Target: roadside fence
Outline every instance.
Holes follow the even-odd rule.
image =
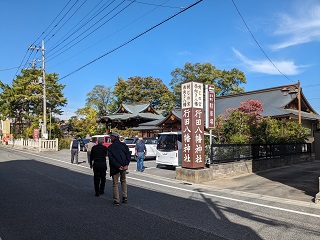
[[[209,164],[237,161],[245,159],[255,159],[278,158],[285,156],[296,155],[300,155],[311,154],[311,143],[290,143],[286,144],[281,144],[211,144],[211,155],[209,151],[209,156],[206,157],[208,165]]]
[[[22,139],[16,139],[8,140],[8,145],[10,145],[13,147],[23,149],[33,150],[41,152],[46,151],[58,151],[58,140],[57,138],[53,140],[37,139],[39,140],[29,139],[24,139],[20,138]]]

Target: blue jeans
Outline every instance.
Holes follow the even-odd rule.
[[[140,173],[141,172],[145,169],[143,169],[144,163],[144,156],[145,158],[144,152],[138,152],[138,156],[136,157],[137,165],[137,169]]]

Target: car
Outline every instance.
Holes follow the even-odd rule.
[[[155,137],[144,137],[143,140],[145,144],[147,151],[146,159],[154,159],[156,158],[157,138]]]
[[[143,137],[143,142],[145,143],[147,152],[146,159],[154,159],[156,158],[156,154],[157,138],[153,137]],[[131,154],[131,158],[134,159],[135,157],[135,149],[136,143],[138,140],[138,138],[126,138],[125,140],[124,138],[124,142],[129,148],[129,150]]]
[[[135,144],[138,139],[139,138],[126,138],[122,141],[128,146],[131,156],[131,159],[134,159],[135,157],[135,145],[137,144]]]
[[[82,151],[86,152],[86,148],[88,143],[89,143],[90,139],[86,139],[80,138],[78,140],[80,144],[80,151]]]
[[[98,144],[99,141],[103,141],[102,145],[106,146],[107,147],[111,145],[112,144],[111,140],[110,135],[106,134],[102,135],[94,135],[91,137],[93,142],[96,144]]]

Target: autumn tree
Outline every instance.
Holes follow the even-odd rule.
[[[74,116],[70,119],[69,124],[70,124],[72,129],[73,135],[78,136],[84,138],[88,135],[91,136],[97,134],[99,134],[105,132],[105,129],[102,130],[98,128],[102,126],[98,126],[97,120],[98,112],[93,108],[86,107],[84,108],[79,109],[75,112],[77,116]]]
[[[161,108],[170,109],[173,105],[173,95],[167,87],[162,81],[162,80],[158,78],[154,78],[150,76],[148,77],[143,77],[138,76],[134,77],[131,77],[126,80],[122,78],[118,78],[118,80],[115,85],[113,93],[115,97],[113,104],[113,108],[115,109],[123,102],[135,103],[140,102],[150,102],[153,107],[157,108]]]
[[[16,79],[14,79],[11,86],[0,81],[0,110],[2,119],[12,119],[14,122],[14,132],[17,136],[32,137],[33,129],[35,128],[39,128],[39,120],[42,119],[43,113],[43,85],[38,83],[38,77],[42,75],[42,71],[38,69],[23,69]],[[67,104],[67,100],[64,96],[62,91],[66,85],[58,84],[58,74],[53,73],[51,74],[46,74],[46,105],[47,117],[46,121],[49,122],[50,114],[61,115],[62,113],[62,108]],[[56,126],[50,126],[54,128]]]
[[[179,108],[181,104],[181,84],[193,81],[202,83],[206,85],[215,85],[215,93],[219,96],[233,94],[237,93],[244,92],[244,88],[238,85],[246,83],[246,79],[244,73],[238,69],[234,68],[229,71],[216,69],[217,68],[210,63],[197,63],[193,64],[189,63],[185,63],[184,68],[177,68],[171,72],[172,79],[169,84],[173,91],[175,98],[176,104]]]
[[[214,129],[214,133],[218,138],[221,143],[234,143],[241,144],[258,143],[262,144],[269,143],[300,143],[305,141],[310,133],[309,129],[302,127],[302,125],[294,121],[284,121],[271,118],[263,118],[261,112],[263,111],[263,107],[260,101],[247,99],[249,100],[241,103],[239,107],[226,110],[225,114],[218,116],[216,120],[216,128]]]

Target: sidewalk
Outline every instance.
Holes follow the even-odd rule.
[[[320,162],[318,159],[317,161],[310,162],[296,165],[287,166],[258,173],[246,174],[240,176],[215,180],[203,183],[203,185],[243,192],[258,194],[281,198],[313,203],[315,195],[319,192]]]

